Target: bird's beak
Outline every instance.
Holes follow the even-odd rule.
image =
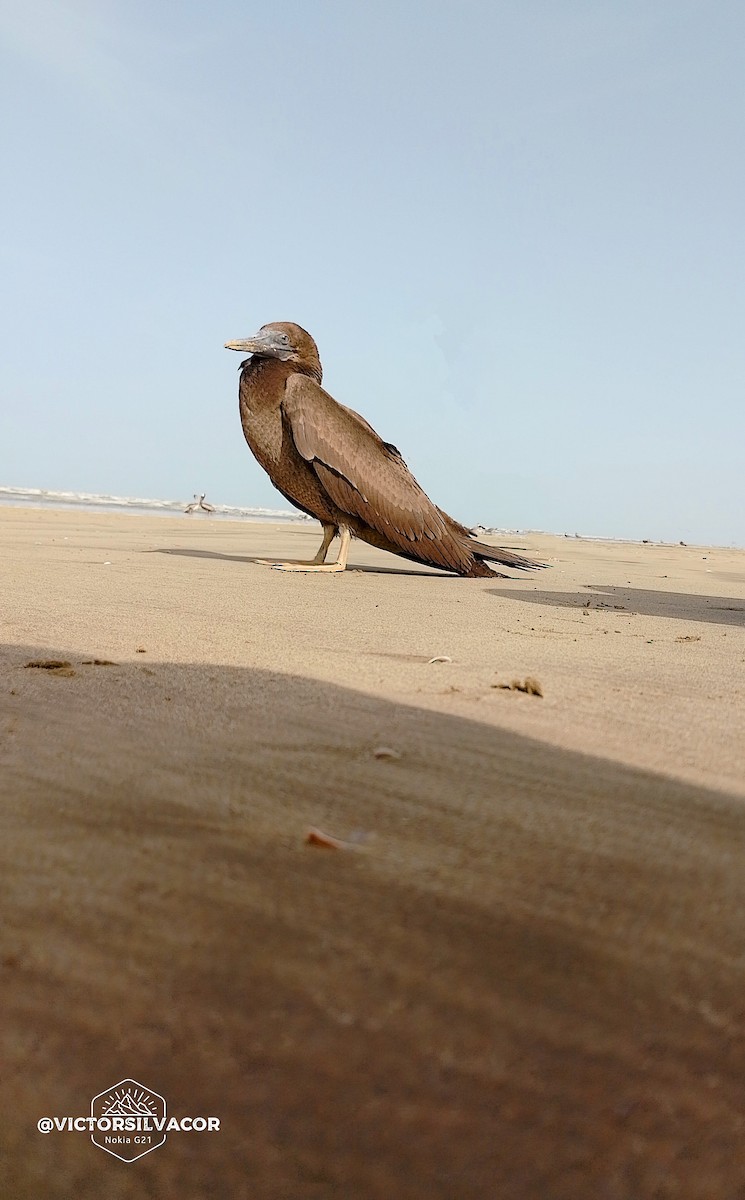
[[[256,354],[271,357],[276,357],[284,360],[290,356],[290,352],[286,343],[278,340],[277,331],[272,329],[261,329],[252,337],[229,342],[225,344],[226,348],[250,354]]]
[[[259,353],[268,349],[267,339],[262,339],[260,335],[246,339],[232,341],[224,344],[226,349],[248,353]]]
[[[275,358],[281,361],[286,361],[292,358],[293,351],[286,341],[280,341],[277,331],[270,328],[266,330],[262,329],[250,338],[233,341],[225,343],[225,348],[246,353],[250,355],[254,354],[264,357]]]

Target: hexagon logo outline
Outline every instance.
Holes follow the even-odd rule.
[[[91,1116],[97,1118],[133,1117],[142,1120],[155,1117],[162,1119],[162,1134],[145,1126],[145,1133],[161,1138],[140,1151],[139,1147],[143,1143],[134,1141],[134,1137],[144,1136],[141,1129],[126,1130],[126,1135],[133,1135],[132,1150],[136,1152],[126,1156],[96,1138],[105,1136],[116,1137],[120,1131],[112,1130],[105,1132],[97,1130],[91,1133],[91,1140],[95,1145],[127,1164],[136,1161],[166,1143],[166,1102],[163,1096],[135,1080],[126,1078],[96,1095],[91,1101]],[[115,1143],[123,1149],[127,1143]]]

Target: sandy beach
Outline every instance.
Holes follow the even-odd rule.
[[[737,1200],[745,1181],[745,551],[527,535],[499,539],[548,568],[509,579],[463,580],[422,569],[354,542],[344,576],[287,575],[256,564],[254,558],[312,558],[321,537],[317,527],[0,507],[0,842],[2,1027],[0,1193],[14,1200],[205,1197],[270,1200]],[[165,1146],[125,1165],[76,1132],[37,1132],[39,1117],[89,1113],[92,1096],[129,1077],[166,1096],[169,1114],[216,1114],[219,1133],[170,1133]],[[346,843],[334,851],[306,843],[311,826]],[[534,679],[542,695],[511,689]]]

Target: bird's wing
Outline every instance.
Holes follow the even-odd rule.
[[[407,554],[446,568],[457,569],[471,559],[467,551],[452,534],[442,513],[429,499],[409,470],[396,447],[384,442],[367,422],[354,411],[338,403],[313,380],[304,375],[293,374],[287,381],[282,407],[298,452],[314,469],[324,489],[338,508],[359,518]]]

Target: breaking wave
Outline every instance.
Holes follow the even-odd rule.
[[[85,508],[96,511],[115,511],[141,514],[184,515],[186,509],[198,496],[182,499],[137,498],[80,492],[54,491],[43,489],[0,486],[0,503],[28,506],[63,508]],[[230,506],[212,502],[207,497],[212,511],[208,512],[197,508],[193,514],[188,514],[194,519],[219,518],[235,520],[302,521],[311,520],[304,513],[294,510]]]

